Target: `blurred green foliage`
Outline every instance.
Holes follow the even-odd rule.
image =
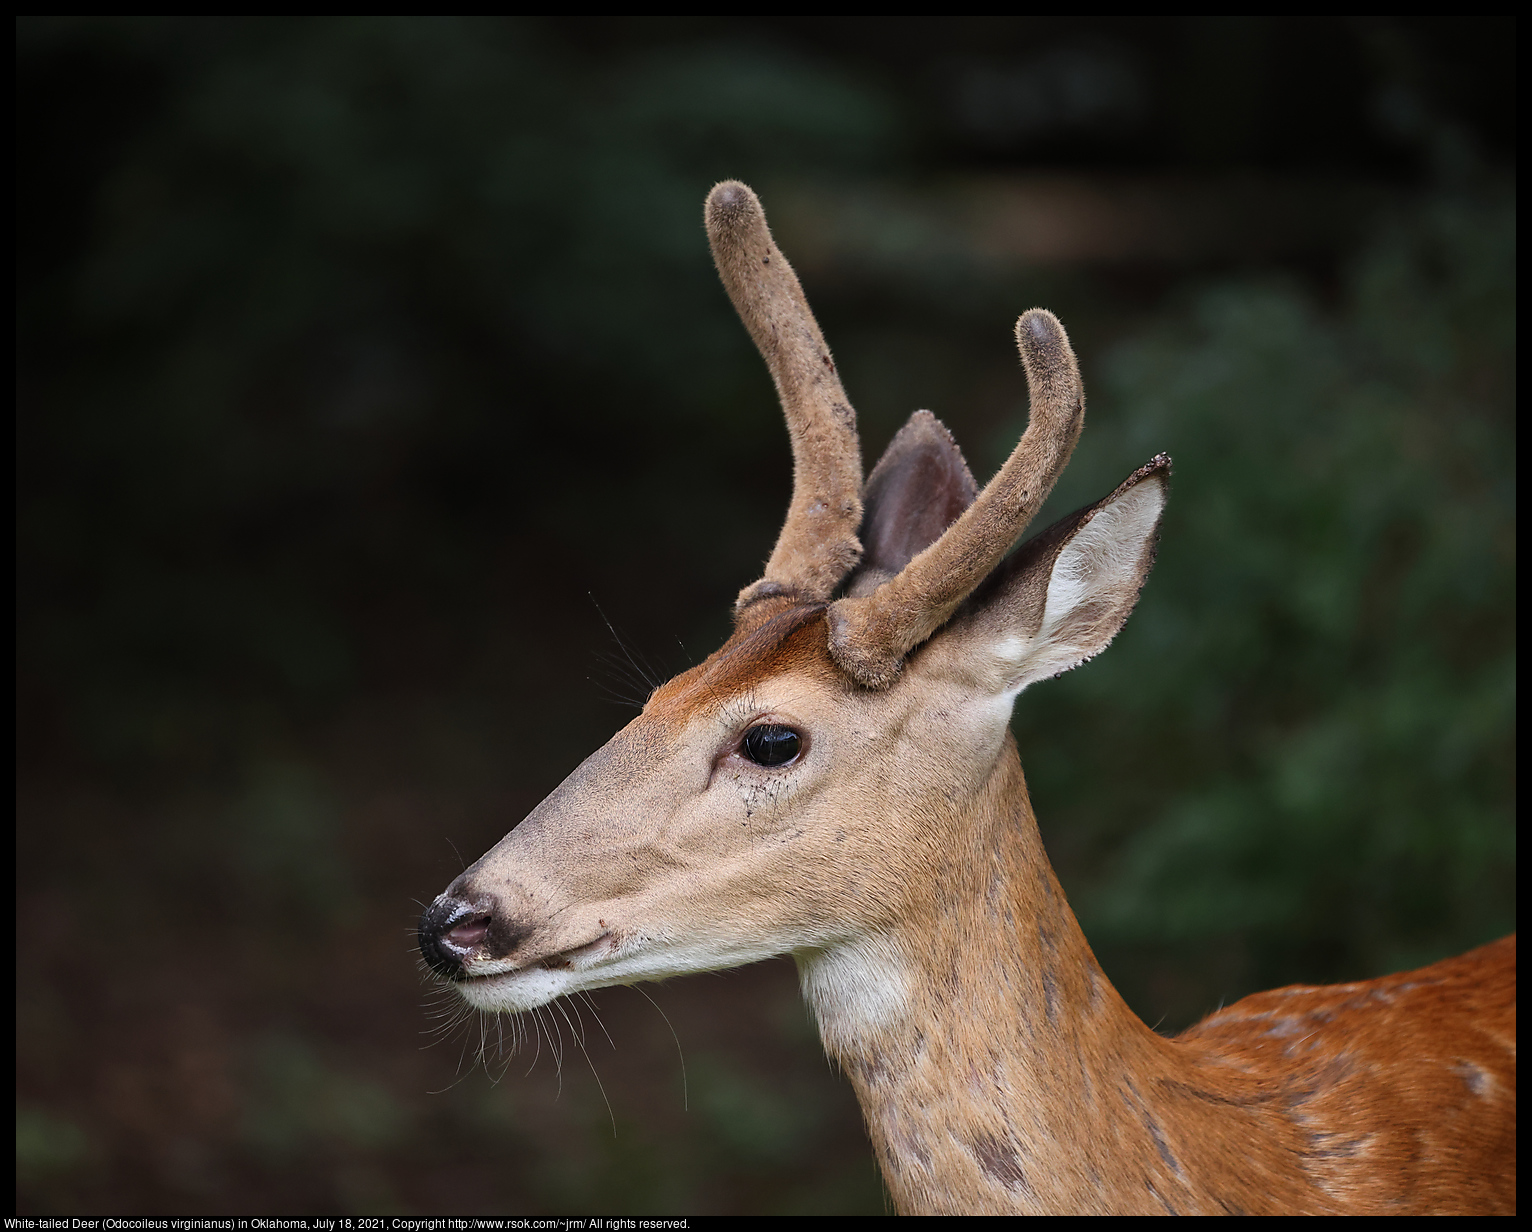
[[[679,1040],[627,989],[597,1003],[622,1049],[533,1074],[447,1084],[468,1024],[420,1059],[421,991],[406,932],[418,902],[479,854],[621,720],[578,680],[609,636],[587,593],[662,667],[705,655],[776,535],[792,465],[768,380],[716,281],[700,225],[702,194],[726,175],[759,188],[792,256],[855,232],[856,256],[801,268],[862,420],[866,462],[915,406],[932,405],[985,472],[1008,453],[1024,423],[1024,392],[1005,327],[1020,308],[1046,302],[1068,323],[1086,370],[1091,422],[1051,510],[1092,501],[1157,450],[1177,460],[1159,561],[1137,612],[1109,654],[1021,699],[1015,726],[1047,842],[1088,934],[1132,1005],[1169,1028],[1263,985],[1375,974],[1486,941],[1514,925],[1514,204],[1493,150],[1505,140],[1503,46],[1479,28],[1287,22],[1091,23],[579,22],[450,19],[68,20],[19,25],[20,143],[18,581],[19,763],[18,1189],[28,1210],[382,1210],[881,1211],[883,1201],[847,1090],[830,1079],[786,975],[762,1013],[749,974],[654,993],[699,1010]],[[1003,178],[1041,166],[1067,170],[1368,169],[1393,202],[1360,252],[1182,268],[1036,268],[990,260],[953,214],[884,208],[950,176]],[[690,1110],[669,1065],[676,1041],[690,1057]],[[803,199],[849,203],[832,222],[802,209]]]
[[[243,1137],[260,1152],[277,1157],[298,1156],[327,1139],[337,1139],[352,1146],[376,1150],[393,1145],[407,1136],[409,1118],[389,1091],[372,1081],[325,1064],[308,1042],[290,1035],[274,1034],[259,1041],[252,1058],[251,1099],[244,1111],[241,1128]]]
[[[89,1136],[74,1122],[41,1109],[18,1103],[16,1114],[16,1166],[18,1187],[33,1186],[54,1174],[71,1172],[89,1164],[93,1153]]]

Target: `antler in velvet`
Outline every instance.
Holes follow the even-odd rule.
[[[1084,395],[1077,362],[1061,323],[1047,310],[1033,308],[1019,318],[1015,332],[1029,386],[1031,410],[1029,426],[1009,459],[962,516],[934,543],[914,557],[900,573],[869,594],[841,599],[829,607],[830,649],[837,663],[863,686],[886,689],[896,678],[906,655],[941,626],[1014,545],[1048,495],[1070,457],[1083,425]]]
[[[736,181],[725,181],[712,188],[705,207],[706,226],[715,262],[728,294],[772,374],[788,425],[794,457],[794,490],[786,520],[762,578],[741,591],[736,603],[736,615],[758,600],[783,594],[808,603],[827,600],[862,554],[857,534],[862,515],[860,495],[862,472],[855,415],[842,388],[835,366],[793,271],[771,237],[760,203],[749,187]]]

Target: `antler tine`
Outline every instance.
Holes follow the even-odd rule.
[[[830,607],[830,651],[840,666],[867,688],[885,688],[893,683],[908,652],[931,635],[999,562],[1026,529],[1068,461],[1083,426],[1084,394],[1077,361],[1062,325],[1051,312],[1034,307],[1017,321],[1016,336],[1028,383],[1031,409],[1028,427],[1009,459],[962,516],[934,543],[913,558],[901,573],[867,596],[840,599]]]
[[[829,352],[792,269],[772,239],[760,203],[749,186],[728,180],[711,189],[704,212],[714,260],[729,296],[769,368],[787,420],[794,458],[794,489],[786,520],[762,578],[739,593],[736,614],[759,599],[786,594],[805,601],[826,601],[848,571],[859,561],[862,550],[857,534],[863,514],[860,498],[862,472],[855,416],[843,390]]]

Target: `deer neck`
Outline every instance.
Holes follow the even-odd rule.
[[[857,1092],[890,1194],[901,1213],[1064,1212],[1185,1209],[1188,1182],[1148,1101],[1166,1085],[1195,1085],[1182,1049],[1150,1031],[1128,1008],[1099,967],[1045,857],[1013,742],[1009,738],[967,830],[972,842],[924,885],[942,887],[910,920],[844,945],[798,958],[805,994],[816,1015],[827,1052],[842,1066]],[[1178,1109],[1176,1138],[1195,1130]]]

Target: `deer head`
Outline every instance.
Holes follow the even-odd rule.
[[[950,433],[926,411],[914,414],[863,483],[854,414],[797,279],[772,238],[756,195],[742,183],[714,187],[705,204],[706,227],[724,286],[770,369],[787,419],[794,456],[794,491],[785,524],[761,578],[739,592],[732,638],[706,661],[655,690],[641,714],[576,769],[540,806],[448,887],[423,915],[418,933],[424,959],[479,1009],[520,1012],[580,990],[729,967],[792,952],[808,972],[833,970],[843,954],[875,955],[888,931],[937,909],[939,870],[983,853],[983,802],[994,795],[1014,697],[1029,684],[1072,668],[1104,649],[1128,617],[1150,568],[1171,463],[1159,456],[1103,499],[1064,518],[1008,556],[1067,462],[1083,425],[1084,399],[1077,363],[1062,325],[1042,308],[1023,313],[1015,330],[1032,402],[1029,427],[1001,470],[980,493]],[[895,964],[855,975],[870,1013],[900,994]]]
[[[429,907],[418,930],[425,960],[481,1010],[523,1011],[581,990],[721,968],[791,952],[826,1047],[851,1077],[895,1206],[905,1212],[1373,1213],[1515,1210],[1515,937],[1413,973],[1331,988],[1289,988],[1248,997],[1172,1040],[1155,1035],[1126,1007],[1098,966],[1046,860],[1008,723],[1018,693],[1101,652],[1128,618],[1150,567],[1171,464],[1157,456],[1110,493],[1012,550],[1067,461],[1084,421],[1080,373],[1061,324],[1044,309],[1026,311],[1015,330],[1031,396],[1031,422],[1013,454],[981,493],[946,429],[924,410],[902,427],[863,485],[854,417],[818,328],[749,188],[730,181],[711,191],[705,214],[717,267],[779,390],[794,448],[794,498],[763,577],[739,593],[731,639],[704,663],[656,689],[641,712]]]

